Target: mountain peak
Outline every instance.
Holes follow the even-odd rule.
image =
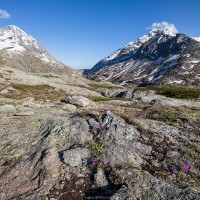
[[[157,34],[163,34],[171,36],[175,36],[176,34],[173,32],[167,27],[162,28],[156,27],[152,28],[149,32],[149,34],[154,34],[152,33]]]
[[[3,29],[15,29],[22,30],[20,28],[14,25],[8,25],[2,28]]]
[[[26,51],[38,52],[39,49],[40,53],[45,51],[39,43],[31,36],[26,33],[18,27],[13,25],[9,25],[0,29],[0,50],[5,50],[9,52],[18,53],[20,53]]]
[[[52,57],[45,49],[36,39],[29,35],[21,29],[18,27],[14,25],[9,25],[2,28],[0,28],[0,50],[3,51],[7,52],[10,56],[11,57],[13,56],[20,57],[21,60],[23,56],[25,60],[27,59],[36,58],[37,62],[37,66],[40,61],[43,65],[49,66],[49,69],[45,70],[48,71],[59,71],[54,69],[56,69],[56,67],[60,69],[60,71],[64,71],[64,70],[69,68]],[[26,69],[29,64],[26,63]],[[35,71],[37,70],[33,70],[31,71]],[[72,72],[73,70],[70,69]],[[26,61],[29,62],[31,61]]]

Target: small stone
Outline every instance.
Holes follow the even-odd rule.
[[[105,175],[103,170],[100,168],[97,169],[97,174],[95,174],[94,178],[96,183],[98,187],[103,187],[108,186],[108,182]]]

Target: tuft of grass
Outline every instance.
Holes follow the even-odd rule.
[[[185,146],[182,147],[181,151],[185,154],[197,161],[200,161],[200,147],[198,145],[194,144],[193,145]]]
[[[8,93],[6,94],[0,94],[0,99],[1,97],[5,98],[20,99],[30,97],[36,98],[34,99],[39,100],[47,100],[45,99],[52,100],[57,100],[65,98],[67,95],[63,92],[54,90],[56,89],[52,87],[47,85],[36,85],[18,84],[11,84],[12,87],[17,90]]]
[[[196,193],[200,193],[200,186],[199,188],[193,187],[189,188],[194,192]]]
[[[175,98],[180,99],[197,99],[200,95],[200,89],[198,88],[189,88],[185,87],[167,86],[149,86],[145,87],[135,88],[138,90],[155,90],[157,95],[163,95],[167,97]]]
[[[4,71],[9,73],[13,73],[13,71],[11,70],[4,70]]]

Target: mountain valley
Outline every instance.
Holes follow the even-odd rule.
[[[95,199],[126,200],[169,200],[174,199],[183,200],[187,199],[200,200],[200,93],[199,83],[200,42],[183,34],[171,35],[166,31],[162,32],[158,29],[154,29],[138,40],[129,44],[98,63],[90,70],[84,70],[84,77],[80,72],[65,65],[55,59],[32,37],[16,26],[8,26],[0,29],[0,173],[0,200],[72,200]]]

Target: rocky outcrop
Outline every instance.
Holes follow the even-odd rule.
[[[68,151],[62,154],[63,150],[68,149],[77,144],[83,144],[92,139],[92,135],[89,132],[89,126],[87,122],[76,113],[63,117],[54,117],[47,119],[51,116],[51,112],[46,115],[41,115],[41,111],[37,110],[37,115],[33,116],[31,120],[29,120],[23,115],[20,116],[19,121],[21,124],[25,119],[26,123],[31,123],[32,127],[27,126],[23,127],[29,129],[20,136],[20,141],[16,146],[17,138],[18,133],[15,133],[15,127],[10,126],[10,132],[14,134],[11,138],[9,136],[11,152],[3,146],[6,138],[1,138],[1,147],[4,147],[4,154],[1,154],[0,181],[0,197],[2,200],[13,199],[42,199],[43,196],[47,195],[52,187],[56,184],[63,172],[62,166],[64,161],[68,164],[73,163],[70,155],[73,154]],[[75,161],[79,163],[83,156],[89,156],[88,153],[80,150],[81,154],[79,156],[78,149],[76,149],[77,155],[76,159],[80,158],[80,161]],[[2,123],[5,123],[7,112],[2,117]],[[14,114],[14,110],[10,110],[10,115]],[[56,110],[62,115],[62,111]],[[29,130],[31,134],[28,139]],[[19,125],[19,130],[23,130],[22,129]],[[7,155],[6,157],[5,151],[7,151]],[[11,155],[13,151],[14,155]],[[76,164],[71,165],[76,166]]]
[[[74,200],[72,199],[97,198],[102,197],[115,200],[120,199],[170,199],[175,198],[180,200],[187,199],[192,199],[196,200],[200,198],[198,191],[199,183],[198,153],[198,146],[194,142],[198,136],[198,131],[188,132],[184,129],[151,119],[138,119],[131,123],[127,119],[122,116],[115,114],[107,109],[101,110],[105,105],[100,103],[93,107],[84,107],[84,110],[79,109],[75,112],[69,112],[63,108],[63,103],[43,101],[37,101],[32,98],[16,101],[14,105],[7,105],[6,99],[2,100],[0,108],[1,115],[0,128],[1,137],[0,144],[0,197],[2,200],[13,199],[35,199],[42,200],[46,198],[60,200],[65,199]],[[24,114],[16,115],[16,111],[19,113],[26,110],[34,113],[31,115]],[[187,150],[190,146],[193,150],[192,156],[188,157]],[[197,159],[193,160],[193,156]],[[12,100],[9,103],[13,104]]]
[[[157,95],[155,91],[153,90],[149,90],[131,89],[125,89],[127,88],[123,89],[117,90],[119,89],[108,90],[108,89],[101,93],[103,96],[108,97],[115,97],[120,99],[121,98],[128,98],[132,100],[132,101],[139,102],[137,101],[149,103],[152,105],[156,104],[161,105],[180,106],[187,106],[191,107],[195,106],[196,107],[200,107],[200,103],[198,101],[194,102],[194,101],[178,99],[174,98],[169,98],[162,95]]]

